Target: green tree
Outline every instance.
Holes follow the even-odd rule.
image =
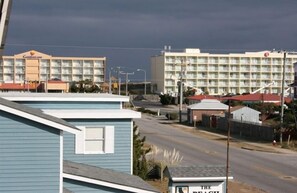
[[[289,103],[286,103],[286,108],[284,108],[283,120],[283,124],[281,126],[280,121],[280,113],[272,119],[275,123],[275,125],[274,125],[276,133],[274,134],[280,134],[281,132],[286,135],[282,136],[285,138],[287,138],[287,136],[290,140],[290,137],[296,137],[297,129],[297,122],[296,118],[297,112],[297,103],[296,101]],[[281,112],[281,108],[279,105],[276,110],[276,111]]]
[[[183,92],[184,102],[187,104],[189,104],[189,100],[188,97],[193,96],[195,96],[196,90],[190,87],[187,87],[187,90]]]
[[[297,102],[295,101],[294,101],[289,104],[285,104],[289,107],[284,111],[284,116],[283,125],[288,133],[297,132],[297,122],[296,118],[297,112]]]
[[[168,94],[164,94],[159,96],[160,97],[160,101],[162,105],[168,105],[172,103],[173,97]]]
[[[75,81],[71,83],[69,92],[74,93],[78,93],[79,89],[78,90],[77,81],[76,83]]]
[[[279,107],[273,103],[266,103],[260,102],[262,103],[255,103],[250,105],[250,107],[256,110],[261,112],[261,120],[263,121],[275,114],[275,112],[279,110]]]
[[[147,178],[148,168],[148,164],[146,158],[146,154],[150,152],[151,149],[149,148],[145,148],[144,145],[145,141],[145,137],[141,137],[139,131],[138,127],[133,121],[133,174],[138,176],[142,178],[142,179],[146,179]]]
[[[80,80],[79,82],[73,82],[70,87],[70,92],[73,92],[78,93],[76,92],[83,93],[97,93],[101,91],[101,90],[95,83],[94,84],[92,80],[88,79],[84,80]]]

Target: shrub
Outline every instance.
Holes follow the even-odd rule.
[[[178,114],[176,113],[167,113],[166,116],[167,119],[172,120],[177,120],[178,118]]]

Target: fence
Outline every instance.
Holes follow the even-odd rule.
[[[259,124],[248,122],[243,122],[232,119],[230,119],[230,129],[231,135],[237,135],[241,137],[252,138],[250,139],[257,140],[263,140],[272,141],[274,138],[274,128],[267,126]],[[206,114],[202,115],[202,123],[201,121],[202,126],[213,129],[218,131],[222,131],[227,133],[228,129],[228,118],[224,117],[213,116],[205,115]]]

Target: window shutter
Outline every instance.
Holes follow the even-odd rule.
[[[85,127],[79,126],[76,127],[82,130],[77,134],[76,133],[75,140],[75,153],[78,154],[84,154],[85,144]]]
[[[105,153],[114,153],[114,126],[106,126],[105,129]]]

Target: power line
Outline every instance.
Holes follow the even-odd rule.
[[[12,44],[8,43],[5,45],[10,46],[15,46],[22,47],[27,46],[44,47],[61,48],[72,48],[89,49],[103,49],[126,50],[151,50],[160,51],[164,48],[157,48],[139,47],[124,47],[100,46],[88,46],[70,45],[62,45],[44,44]]]
[[[89,46],[71,45],[67,45],[47,44],[22,44],[14,43],[16,44],[10,43],[6,43],[7,46],[24,47],[30,46],[39,47],[59,48],[71,48],[90,49],[100,49],[119,50],[140,50],[159,51],[163,51],[164,49],[165,48],[149,47],[130,47],[110,46]],[[208,52],[256,52],[260,50],[262,51],[266,49],[252,48],[247,49],[243,48],[202,48],[198,46],[196,47],[200,49],[204,52],[201,53]],[[170,51],[175,52],[181,51],[188,47],[194,47],[192,46],[186,46],[183,48],[175,48],[170,50]]]

